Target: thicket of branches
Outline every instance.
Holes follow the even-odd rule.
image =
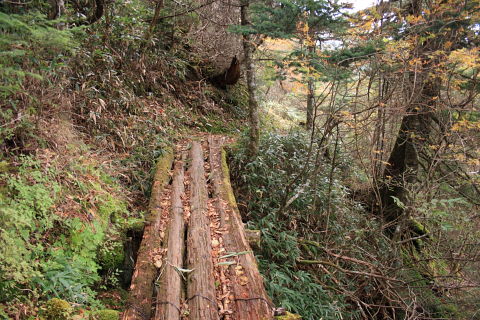
[[[250,164],[240,157],[235,160],[239,168],[238,195],[246,205],[245,212],[251,212],[255,225],[267,229],[263,259],[277,261],[265,269],[273,286],[283,282],[270,271],[279,269],[282,262],[274,259],[279,256],[289,261],[290,270],[309,270],[311,276],[329,276],[316,280],[333,295],[339,294],[353,305],[359,318],[399,319],[466,318],[477,317],[479,276],[478,241],[479,100],[478,1],[419,1],[385,2],[357,14],[348,14],[333,2],[292,2],[259,7],[257,22],[250,31],[293,42],[295,50],[283,54],[267,46],[262,56],[280,81],[293,80],[304,86],[300,93],[306,116],[307,137],[287,136],[275,142],[265,141],[257,158]],[[345,218],[344,207],[334,202],[337,198],[348,197],[349,218]],[[284,282],[292,287],[299,276],[283,274]],[[282,256],[280,252],[293,252],[296,262]],[[317,310],[309,318],[327,317]],[[363,215],[357,216],[357,205],[363,208]],[[292,305],[301,314],[300,301]],[[291,146],[297,140],[303,140],[304,145]],[[322,301],[335,301],[318,294]],[[327,18],[337,17],[334,23]]]

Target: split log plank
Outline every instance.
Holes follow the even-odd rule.
[[[223,234],[224,246],[227,252],[249,252],[246,254],[237,255],[238,263],[230,266],[231,280],[235,304],[234,313],[232,318],[238,320],[247,320],[272,319],[272,303],[265,290],[263,279],[258,270],[258,266],[248,241],[232,189],[229,176],[229,172],[226,160],[226,154],[223,148],[224,139],[210,136],[209,140],[210,152],[211,176],[214,186],[214,194],[217,199],[217,210],[219,210],[222,225],[227,231]]]
[[[191,187],[190,194],[191,212],[188,230],[187,243],[187,254],[188,268],[193,270],[189,275],[187,286],[187,298],[189,309],[189,320],[219,320],[218,307],[216,300],[212,256],[210,228],[210,222],[207,214],[207,201],[208,197],[205,176],[204,164],[202,147],[198,141],[192,143],[191,154],[192,162],[189,171],[191,179]]]
[[[161,276],[160,287],[157,295],[155,320],[179,320],[181,317],[182,283],[182,279],[178,268],[183,269],[184,241],[184,233],[185,227],[183,215],[183,205],[182,198],[184,194],[184,165],[183,161],[177,161],[175,165],[172,186],[171,205],[170,224],[168,230],[168,247],[167,256],[163,264],[163,273]]]
[[[149,214],[146,219],[143,236],[131,282],[128,302],[126,311],[123,313],[122,320],[140,320],[149,319],[151,315],[152,299],[155,277],[157,273],[157,269],[154,264],[154,250],[158,249],[160,241],[161,217],[162,211],[161,200],[164,189],[170,179],[170,171],[174,157],[172,151],[169,150],[157,161],[156,172],[154,177],[149,208]]]

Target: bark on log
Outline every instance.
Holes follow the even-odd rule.
[[[231,281],[234,297],[235,308],[233,318],[237,320],[249,320],[272,319],[272,313],[273,305],[266,292],[264,286],[263,279],[259,272],[256,260],[248,243],[243,224],[236,202],[230,182],[229,173],[226,158],[226,154],[222,147],[224,139],[220,138],[210,137],[209,142],[210,148],[211,176],[214,186],[214,191],[217,198],[217,208],[220,213],[222,227],[225,227],[227,231],[223,234],[224,246],[227,252],[248,252],[250,253],[237,255],[238,263],[229,267],[232,277]]]
[[[193,142],[191,152],[192,164],[189,170],[191,178],[191,212],[188,231],[187,251],[188,268],[193,270],[189,276],[187,287],[187,299],[189,307],[189,320],[202,320],[219,319],[218,306],[216,301],[212,259],[211,250],[210,222],[207,216],[207,191],[202,148],[199,142]]]
[[[155,248],[159,247],[160,238],[161,216],[162,210],[161,203],[161,199],[164,188],[170,179],[170,170],[173,160],[173,152],[169,149],[166,154],[159,159],[156,168],[156,172],[153,183],[149,209],[149,214],[146,219],[142,241],[138,254],[134,273],[131,281],[129,298],[127,309],[122,316],[122,320],[138,320],[149,319],[151,315],[152,299],[155,278],[157,270],[152,259]]]
[[[182,279],[177,268],[183,268],[184,240],[184,233],[185,227],[183,215],[183,209],[182,196],[184,193],[184,165],[183,161],[176,161],[175,166],[172,186],[170,224],[168,231],[168,250],[166,259],[163,264],[163,272],[159,290],[157,295],[155,320],[179,320],[181,316],[182,284]]]

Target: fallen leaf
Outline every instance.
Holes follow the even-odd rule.
[[[244,276],[240,276],[239,279],[239,281],[240,285],[244,286],[244,285],[248,284],[249,280],[248,282],[248,277]]]
[[[162,266],[163,265],[162,256],[158,255],[157,255],[153,257],[154,261],[154,264],[157,269],[160,269]]]

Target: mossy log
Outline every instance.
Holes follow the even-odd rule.
[[[141,320],[151,318],[152,297],[154,288],[154,282],[157,270],[153,260],[154,256],[154,250],[158,248],[158,245],[161,239],[160,230],[162,207],[161,200],[164,189],[170,178],[170,171],[174,157],[172,150],[167,150],[167,152],[158,160],[154,177],[148,215],[146,219],[143,236],[131,282],[127,308],[122,317],[122,320]]]
[[[220,213],[222,227],[227,230],[223,235],[224,245],[227,252],[245,253],[237,255],[237,264],[229,266],[233,293],[234,297],[234,308],[232,318],[239,320],[247,320],[272,319],[272,310],[273,305],[268,296],[265,290],[262,276],[259,274],[257,263],[247,239],[246,233],[244,227],[236,202],[231,185],[229,175],[229,171],[226,160],[226,154],[223,148],[224,139],[213,136],[209,138],[210,154],[211,176],[213,183],[215,196],[217,199],[217,209]]]
[[[173,320],[180,319],[181,315],[182,285],[182,279],[178,269],[183,269],[184,241],[184,234],[185,226],[183,214],[183,206],[182,197],[184,193],[184,165],[183,161],[177,161],[175,165],[172,186],[171,205],[170,224],[168,230],[168,250],[166,259],[163,264],[163,271],[159,289],[157,296],[155,320]]]
[[[208,197],[206,183],[202,148],[199,142],[194,141],[192,145],[191,152],[192,163],[189,171],[191,179],[190,199],[191,209],[187,239],[187,253],[188,269],[193,270],[189,275],[187,287],[187,300],[189,308],[189,320],[204,320],[219,319],[218,308],[216,300],[214,280],[210,228],[210,223],[207,210],[207,201]]]

